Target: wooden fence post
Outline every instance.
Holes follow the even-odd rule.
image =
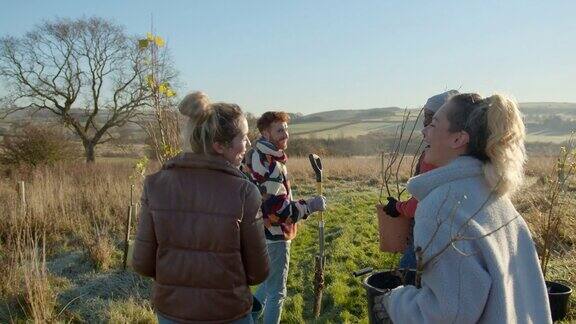
[[[25,183],[24,181],[20,181],[19,185],[21,200],[21,204],[22,214],[25,215],[26,213],[26,200],[25,187]]]
[[[123,269],[126,270],[128,262],[128,256],[130,240],[130,235],[131,223],[132,215],[134,211],[134,185],[131,185],[130,196],[130,204],[128,208],[126,223],[125,229],[124,246],[123,265]]]
[[[129,205],[128,208],[126,224],[124,242],[124,248],[123,263],[123,267],[124,271],[127,267],[129,246],[130,231],[130,228],[132,212],[132,205]]]

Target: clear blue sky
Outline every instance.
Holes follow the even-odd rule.
[[[0,13],[0,35],[21,35],[43,20],[61,17],[102,16],[123,24],[131,34],[144,34],[149,30],[152,13],[157,34],[166,38],[181,76],[182,91],[202,90],[215,100],[239,103],[245,110],[258,114],[268,109],[283,109],[287,111],[308,113],[334,109],[358,109],[391,106],[421,106],[429,96],[448,88],[459,88],[464,91],[476,91],[486,95],[496,91],[511,94],[521,102],[538,101],[576,102],[576,1],[461,1],[350,1],[326,0],[254,1],[236,0],[142,1],[22,0],[5,2]]]

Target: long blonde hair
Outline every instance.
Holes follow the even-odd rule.
[[[452,97],[449,102],[452,107],[448,114],[451,131],[466,131],[469,135],[468,154],[484,161],[484,175],[488,182],[498,194],[514,193],[521,185],[524,178],[524,165],[526,161],[526,153],[524,144],[525,138],[525,127],[518,106],[515,101],[503,95],[497,94],[483,99],[479,94],[462,94]]]
[[[241,132],[240,125],[241,118],[243,115],[241,108],[235,104],[223,103],[211,103],[207,95],[201,92],[194,92],[184,97],[178,106],[179,112],[189,118],[186,127],[183,129],[184,151],[204,154],[213,153],[212,144],[216,142],[228,145]]]

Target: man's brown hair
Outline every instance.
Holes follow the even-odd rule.
[[[260,132],[261,132],[269,128],[272,123],[277,122],[287,122],[290,120],[290,116],[285,112],[279,111],[267,111],[269,112],[265,112],[258,120],[257,123],[257,127]]]

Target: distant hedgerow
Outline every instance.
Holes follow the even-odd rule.
[[[57,127],[46,125],[39,125],[27,124],[15,130],[13,134],[4,137],[0,142],[0,164],[8,166],[22,166],[35,167],[41,165],[52,165],[57,162],[74,159],[76,156],[74,146],[66,137],[66,135],[62,129]]]

